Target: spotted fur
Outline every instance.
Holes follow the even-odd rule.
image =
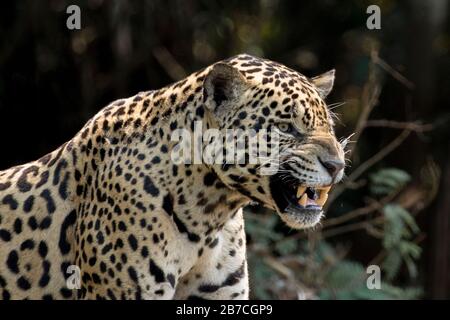
[[[175,143],[171,141],[171,133],[178,128],[192,129],[194,120],[202,121],[205,128],[236,128],[260,130],[276,126],[281,122],[288,123],[292,131],[282,133],[281,146],[296,161],[289,168],[298,180],[311,185],[328,184],[339,180],[342,175],[332,177],[317,157],[343,157],[342,150],[334,135],[332,119],[323,99],[331,88],[334,74],[310,79],[278,63],[246,55],[239,55],[197,72],[178,82],[156,91],[141,92],[134,96],[111,103],[91,119],[74,138],[38,160],[0,172],[0,298],[7,299],[199,299],[247,299],[249,295],[244,224],[242,208],[252,200],[277,210],[271,195],[268,177],[259,174],[259,165],[240,165],[174,164],[170,156]],[[65,282],[70,275],[66,270],[71,264],[81,268],[81,290],[69,290]],[[294,221],[279,214],[292,227],[304,227],[312,223],[304,218]]]

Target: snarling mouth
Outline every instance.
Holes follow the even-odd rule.
[[[286,179],[286,176],[275,175],[271,177],[270,186],[272,196],[278,209],[281,214],[287,214],[292,215],[304,221],[311,221],[311,225],[319,221],[323,208],[328,198],[328,193],[331,188],[331,185],[325,186],[311,186],[303,185],[295,179]],[[295,182],[286,182],[293,180]]]

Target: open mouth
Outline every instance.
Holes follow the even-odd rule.
[[[278,208],[280,213],[294,215],[298,216],[303,215],[318,217],[320,217],[324,206],[328,198],[328,193],[331,188],[331,185],[325,186],[306,186],[297,181],[295,182],[285,182],[288,180],[296,180],[294,179],[286,179],[286,176],[275,175],[271,177],[270,186],[272,196]]]

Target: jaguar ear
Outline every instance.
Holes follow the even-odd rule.
[[[203,83],[204,91],[203,90],[205,104],[210,110],[217,114],[228,110],[232,107],[239,97],[244,91],[246,87],[246,80],[240,71],[228,64],[220,62],[215,64],[206,76]]]
[[[318,76],[312,78],[311,81],[313,83],[322,99],[326,98],[331,91],[333,87],[335,76],[335,69],[326,72]]]

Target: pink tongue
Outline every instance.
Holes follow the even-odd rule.
[[[307,198],[306,206],[310,205],[314,205],[314,206],[318,204],[313,200],[309,198]]]

